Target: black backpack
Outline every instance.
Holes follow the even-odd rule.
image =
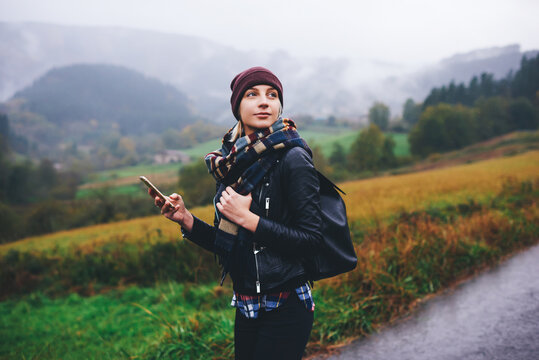
[[[321,250],[307,260],[306,267],[309,274],[310,280],[314,281],[335,276],[353,270],[357,264],[357,256],[351,238],[347,219],[345,203],[339,193],[345,194],[342,190],[317,170],[320,186],[320,202],[322,221],[322,232],[324,244]]]

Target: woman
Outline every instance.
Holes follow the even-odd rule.
[[[314,305],[308,281],[309,277],[304,265],[305,259],[321,245],[319,181],[312,160],[311,150],[296,131],[293,121],[281,117],[283,98],[282,84],[273,73],[263,67],[253,67],[237,75],[231,82],[231,109],[238,122],[224,135],[222,148],[209,154],[205,158],[209,171],[217,181],[217,191],[214,200],[216,213],[213,227],[190,214],[179,195],[173,193],[166,202],[160,199],[150,190],[150,194],[165,217],[180,224],[185,237],[204,248],[217,254],[223,270],[221,284],[227,274],[231,276],[234,291],[232,306],[236,306],[235,337],[235,359],[301,359],[312,328]]]

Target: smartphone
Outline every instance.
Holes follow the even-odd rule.
[[[163,201],[167,201],[169,199],[159,191],[156,186],[151,183],[145,176],[139,176],[139,179],[146,185],[156,193],[158,197],[162,199]]]

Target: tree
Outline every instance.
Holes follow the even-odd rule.
[[[29,162],[19,164],[12,165],[11,170],[6,180],[6,196],[9,203],[15,204],[26,204],[32,202],[35,188],[32,186],[33,172],[32,164]]]
[[[64,205],[56,201],[47,201],[34,205],[29,214],[27,220],[27,231],[31,234],[39,234],[55,232],[65,228],[65,223],[68,217],[68,213]]]
[[[313,146],[310,146],[313,154],[313,162],[316,168],[321,172],[326,175],[328,175],[332,174],[333,170],[326,159],[321,150],[321,147],[317,145]]]
[[[4,114],[0,114],[0,157],[9,150],[9,121],[7,115]]]
[[[329,158],[329,162],[331,166],[340,166],[344,167],[346,164],[346,154],[343,147],[339,142],[335,142],[334,144],[333,142],[333,147],[332,152]]]
[[[385,138],[383,144],[382,153],[380,161],[381,166],[384,168],[390,168],[395,166],[397,162],[397,161],[396,157],[394,153],[394,149],[396,145],[395,140],[390,136],[385,136]]]
[[[421,113],[421,105],[414,102],[412,98],[408,98],[404,104],[403,109],[403,121],[406,123],[410,126],[414,126],[417,122]]]
[[[507,99],[502,97],[492,97],[487,99],[481,98],[476,102],[475,106],[477,109],[477,134],[479,140],[485,140],[505,133],[510,131],[510,120],[508,110],[509,103]]]
[[[510,118],[510,124],[511,130],[526,130],[537,129],[539,124],[539,120],[537,112],[534,108],[531,102],[527,98],[521,97],[513,100],[509,105],[508,110]]]
[[[537,100],[539,89],[539,54],[534,58],[529,59],[525,56],[522,57],[520,69],[516,72],[511,86],[512,96],[516,97],[523,96],[533,101]]]
[[[424,156],[434,152],[442,152],[460,148],[470,144],[477,139],[476,124],[476,113],[473,109],[460,105],[452,105],[441,103],[437,105],[428,107],[422,114],[418,122],[409,135],[409,140],[412,153],[417,155]]]
[[[380,169],[384,143],[384,136],[376,124],[370,124],[368,128],[362,130],[352,145],[348,158],[348,163],[353,170],[357,171],[376,170]]]
[[[389,107],[384,104],[380,102],[375,102],[369,110],[368,118],[370,124],[373,124],[383,131],[387,130],[389,124],[390,112]]]
[[[207,166],[204,161],[198,161],[196,162],[185,166],[180,170],[179,175],[180,176],[179,183],[182,193],[180,194],[188,207],[192,206],[203,205],[212,203],[216,188],[215,189],[216,184],[215,180],[208,172]]]
[[[130,138],[125,136],[121,137],[118,143],[117,152],[118,156],[121,157],[120,164],[123,165],[134,165],[138,162],[138,158],[136,150],[136,143]]]
[[[497,86],[495,81],[494,80],[494,74],[482,73],[480,79],[480,85],[479,83],[480,91],[480,96],[489,97],[495,96],[497,93]]]
[[[18,214],[9,206],[0,202],[0,244],[8,242],[16,239],[23,234],[24,230],[20,214]]]
[[[188,147],[194,145],[194,139],[188,138],[186,136],[182,137],[182,133],[175,129],[169,129],[162,134],[162,138],[165,148],[170,149],[178,149],[182,147]]]

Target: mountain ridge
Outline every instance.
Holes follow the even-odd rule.
[[[14,132],[27,137],[30,142],[39,146],[44,152],[57,150],[58,145],[71,142],[80,146],[96,147],[100,140],[112,137],[136,137],[147,136],[151,134],[160,135],[171,129],[178,131],[201,118],[193,112],[187,96],[179,91],[175,87],[122,66],[98,64],[74,64],[49,70],[46,74],[34,81],[32,85],[17,92],[3,107],[10,120],[10,125]]]
[[[256,65],[267,66],[278,75],[285,86],[285,112],[290,115],[299,114],[309,114],[318,117],[336,116],[357,119],[363,118],[374,101],[383,101],[391,107],[393,114],[399,113],[405,100],[410,97],[419,102],[426,96],[432,87],[444,85],[452,80],[468,82],[473,75],[478,75],[485,71],[494,72],[497,77],[504,76],[512,69],[517,69],[523,53],[517,44],[475,51],[475,60],[465,58],[474,56],[474,51],[455,55],[420,69],[411,69],[395,60],[389,64],[383,61],[336,58],[296,58],[281,50],[271,52],[243,51],[200,37],[126,28],[54,25],[39,23],[12,23],[0,22],[0,48],[4,55],[0,62],[0,75],[3,80],[0,86],[0,99],[6,99],[54,66],[61,66],[77,63],[99,63],[121,65],[172,84],[185,93],[201,115],[217,122],[232,121],[228,100],[230,93],[229,84],[234,75],[245,68]]]

